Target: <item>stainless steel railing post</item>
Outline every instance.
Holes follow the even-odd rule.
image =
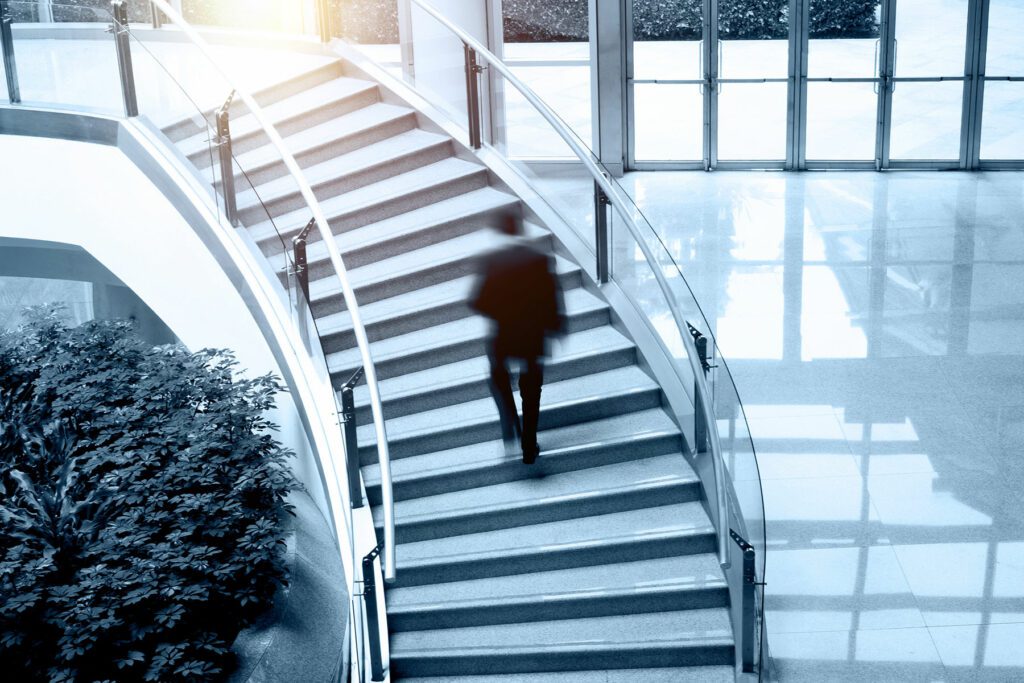
[[[609,218],[610,200],[598,184],[595,180],[594,187],[595,213],[595,236],[597,280],[602,284],[609,282],[611,277],[610,250],[610,237]]]
[[[152,27],[155,29],[161,29],[163,26],[163,15],[156,5],[150,2],[150,10]]]
[[[230,130],[230,107],[235,94],[233,90],[225,102],[216,112],[216,143],[218,151],[222,193],[224,201],[225,216],[230,225],[237,227],[240,223],[238,215],[232,152],[232,144]]]
[[[740,650],[743,673],[750,673],[754,671],[755,665],[755,646],[758,640],[756,612],[756,592],[757,581],[755,561],[755,550],[752,545],[731,529],[730,536],[739,548],[742,554],[743,581],[742,585],[741,626],[740,631],[741,635]]]
[[[364,503],[362,494],[356,418],[354,396],[354,388],[364,374],[361,366],[345,383],[340,389],[342,408],[342,426],[344,433],[346,463],[350,493],[351,507],[354,509],[363,507]]]
[[[363,590],[367,627],[367,637],[370,648],[371,672],[371,680],[375,682],[385,681],[384,673],[376,590],[376,583],[374,577],[374,561],[381,551],[382,546],[378,545],[362,559],[363,585]]]
[[[9,102],[15,104],[21,101],[12,30],[13,19],[8,0],[0,0],[0,50],[3,56],[5,71],[5,76]]]
[[[114,0],[112,4],[113,20],[112,31],[114,35],[125,114],[128,117],[134,117],[139,115],[138,103],[128,27],[127,6],[125,0]]]
[[[316,0],[316,17],[318,30],[321,41],[328,44],[332,39],[332,34],[331,17],[329,0]]]
[[[467,100],[468,128],[470,146],[474,149],[480,149],[482,145],[481,134],[481,110],[479,80],[479,75],[484,69],[477,63],[476,51],[464,42],[465,67]]]

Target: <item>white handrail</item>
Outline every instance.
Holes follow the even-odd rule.
[[[313,215],[320,235],[342,288],[344,299],[351,318],[368,386],[376,438],[376,445],[381,478],[381,490],[384,521],[384,542],[382,556],[382,567],[385,581],[393,581],[396,575],[394,503],[388,443],[376,373],[365,329],[362,322],[358,305],[344,262],[330,229],[327,219],[300,167],[278,133],[252,95],[224,70],[213,56],[208,44],[194,28],[165,0],[151,0],[205,56],[220,76],[235,90],[236,94],[246,105],[280,155]]]
[[[648,263],[667,302],[684,344],[691,369],[694,375],[696,390],[700,397],[712,452],[719,522],[717,552],[720,565],[729,567],[729,504],[725,486],[725,466],[710,394],[694,341],[682,313],[660,266],[645,239],[641,235],[633,217],[626,209],[627,200],[622,197],[617,186],[610,182],[603,169],[594,160],[590,151],[586,149],[557,114],[511,71],[507,65],[478,41],[424,0],[410,1],[453,33],[466,45],[473,50],[517,90],[552,127],[580,160],[622,218]]]

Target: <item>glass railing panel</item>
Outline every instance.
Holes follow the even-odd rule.
[[[635,234],[627,234],[626,222],[617,211],[612,211],[611,275],[642,313],[676,363],[676,372],[687,388],[693,386],[694,423],[681,419],[688,441],[697,451],[695,464],[702,475],[713,474],[710,440],[716,435],[723,463],[723,491],[728,500],[728,522],[719,528],[724,533],[734,531],[753,547],[757,586],[754,606],[756,638],[755,653],[759,653],[763,641],[764,583],[767,543],[763,496],[756,452],[741,399],[730,371],[716,341],[716,327],[705,315],[679,265],[683,255],[672,251],[683,246],[667,243],[616,181],[609,181],[619,190],[617,197],[623,212],[629,216]],[[712,409],[714,434],[701,434],[700,391],[678,327],[671,311],[672,307],[698,335],[690,349],[704,366],[705,384]],[[733,564],[743,562],[739,545],[729,538],[729,554]],[[671,294],[672,303],[656,279],[654,267],[660,271],[665,286]],[[709,505],[717,503],[715,492],[708,491]],[[649,254],[644,256],[641,241]]]
[[[414,3],[411,9],[412,47],[415,61],[414,70],[415,88],[433,104],[454,120],[466,126],[469,110],[467,102],[466,57],[463,42],[445,26]]]
[[[66,108],[110,115],[123,115],[124,111],[118,76],[118,65],[113,37],[102,32],[113,22],[108,3],[103,5],[69,4],[13,0],[8,3],[13,19],[12,33],[22,103],[59,108]],[[78,38],[68,38],[66,33],[58,33],[58,24],[68,22],[95,26],[95,32]]]

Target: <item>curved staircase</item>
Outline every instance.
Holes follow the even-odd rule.
[[[612,324],[609,308],[544,226],[528,222],[528,238],[554,251],[565,296],[569,333],[555,348],[546,370],[540,421],[541,456],[533,467],[504,456],[495,406],[489,394],[484,344],[486,325],[465,306],[478,255],[490,244],[489,215],[519,202],[470,154],[367,79],[355,78],[341,61],[263,91],[258,97],[313,184],[350,272],[376,362],[393,461],[398,579],[387,591],[392,680],[545,682],[608,682],[733,681],[734,649],[726,583],[714,554],[715,534],[703,507],[700,481],[684,459],[682,434],[664,409],[660,385],[640,368],[636,345]],[[250,117],[239,115],[232,122],[235,155],[258,190],[238,195],[241,219],[277,272],[284,271],[283,245],[260,204],[260,198],[287,239],[310,219],[283,166]],[[360,363],[350,322],[322,244],[309,243],[312,304],[332,375],[342,382]],[[379,524],[380,482],[366,388],[356,391],[360,450],[367,493]],[[166,135],[201,169],[211,163],[206,136],[187,137],[187,126],[165,128]]]

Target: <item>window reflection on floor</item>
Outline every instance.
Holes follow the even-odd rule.
[[[769,641],[783,681],[1024,681],[1024,521],[1024,267],[1024,174],[844,173],[628,173],[624,182],[667,244],[688,244],[676,256],[716,330],[745,404],[763,483],[770,551],[766,574]]]

